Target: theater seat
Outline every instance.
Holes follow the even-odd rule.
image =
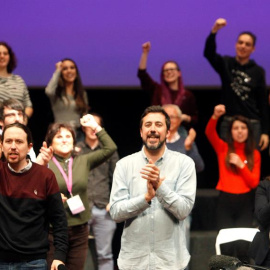
[[[259,230],[256,228],[228,228],[226,229],[221,229],[218,234],[216,238],[215,249],[216,247],[216,253],[217,255],[221,255],[220,245],[226,243],[235,241],[240,240],[245,240],[251,242],[255,236],[255,235]]]

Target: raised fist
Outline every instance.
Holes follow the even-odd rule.
[[[146,42],[142,44],[142,48],[143,52],[149,53],[147,52],[149,52],[151,48],[151,44],[149,40],[148,42]]]
[[[219,31],[219,30],[227,25],[227,23],[226,19],[222,18],[218,18],[215,22],[212,28],[212,33],[215,33]]]

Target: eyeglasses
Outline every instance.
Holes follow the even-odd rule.
[[[167,68],[169,69],[165,69],[164,68],[163,73],[173,72],[171,71],[176,71],[179,69],[177,68]]]

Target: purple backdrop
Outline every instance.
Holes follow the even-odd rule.
[[[203,57],[203,49],[205,40],[216,18],[223,17],[227,19],[228,25],[218,34],[218,51],[222,54],[234,54],[234,44],[238,33],[243,30],[250,30],[257,34],[258,40],[256,50],[253,56],[257,63],[263,66],[267,73],[267,83],[270,83],[270,58],[269,52],[270,37],[269,33],[270,25],[269,16],[270,4],[269,0],[244,0],[240,1],[230,0],[223,1],[213,0],[85,0],[3,0],[1,4],[0,29],[0,40],[6,41],[13,47],[19,62],[18,67],[14,73],[21,75],[29,86],[45,86],[53,73],[56,62],[65,57],[73,58],[78,64],[82,77],[85,86],[139,86],[136,74],[141,51],[141,43],[150,40],[152,44],[152,49],[149,56],[148,69],[154,79],[158,79],[161,65],[165,60],[174,59],[181,65],[185,85],[192,86],[199,86],[220,85],[219,78]]]

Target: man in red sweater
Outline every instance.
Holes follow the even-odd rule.
[[[32,137],[30,131],[25,125],[19,123],[15,123],[5,127],[2,136],[2,149],[7,161],[7,162],[0,161],[0,214],[2,218],[0,221],[0,269],[32,269],[47,270],[46,258],[49,245],[48,242],[48,234],[49,224],[52,224],[55,239],[54,244],[56,249],[51,270],[57,270],[58,266],[64,264],[68,247],[67,240],[67,222],[58,186],[53,172],[44,166],[33,163],[26,157],[32,146]]]

